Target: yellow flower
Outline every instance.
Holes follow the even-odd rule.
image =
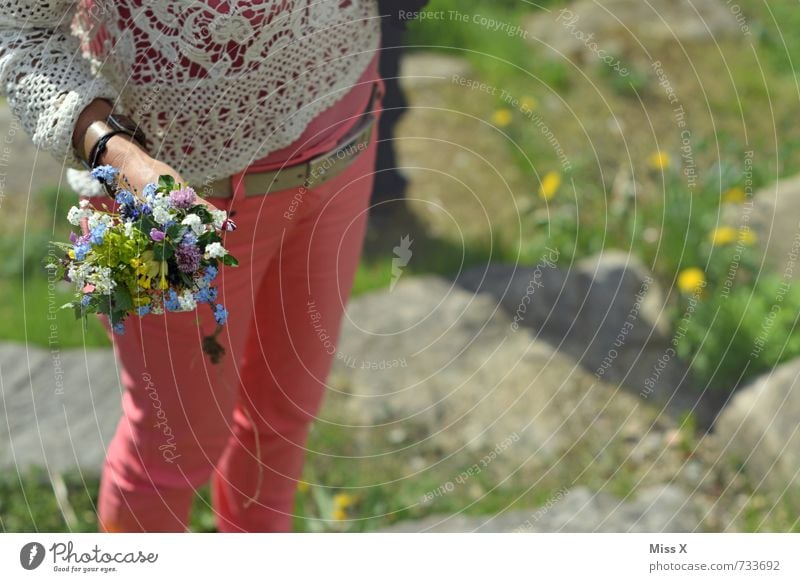
[[[501,127],[505,127],[511,124],[513,117],[512,112],[508,109],[498,109],[492,116],[492,121],[496,126]]]
[[[348,494],[344,493],[337,493],[333,499],[334,506],[338,508],[344,508],[348,507],[353,504],[354,498]]]
[[[73,249],[70,249],[68,252],[68,254],[69,258],[74,260],[75,258],[75,254]]]
[[[562,180],[561,175],[555,171],[551,171],[546,174],[542,180],[539,191],[539,196],[545,200],[549,200],[553,198],[561,184]]]
[[[714,246],[719,246],[733,243],[737,241],[749,246],[755,243],[757,239],[756,235],[750,228],[745,226],[738,229],[728,226],[722,226],[713,230],[710,236],[711,241]]]
[[[161,290],[167,290],[169,287],[166,277],[168,269],[168,265],[166,261],[161,261],[161,275],[158,287]]]
[[[308,489],[310,488],[308,483],[303,481],[299,481],[297,485],[298,492],[299,491],[304,493],[310,490]]]
[[[714,246],[719,246],[733,243],[737,238],[737,231],[732,227],[726,226],[716,228],[711,232],[710,239]]]
[[[530,112],[536,109],[538,105],[537,101],[534,97],[526,96],[521,101],[520,105],[523,112]]]
[[[695,293],[704,286],[706,281],[704,273],[702,269],[695,267],[691,267],[680,272],[677,281],[677,285],[680,290],[685,293]]]
[[[729,189],[722,194],[721,199],[723,203],[740,203],[746,201],[746,194],[742,188],[737,186]]]
[[[151,300],[150,296],[143,294],[137,293],[132,295],[132,301],[134,306],[137,307],[150,304]]]
[[[648,159],[648,163],[651,168],[657,170],[664,170],[670,166],[670,158],[668,154],[664,152],[659,151],[650,155]]]
[[[333,510],[332,514],[332,518],[339,521],[343,520],[347,518],[347,513],[344,509],[338,508],[337,508]]]

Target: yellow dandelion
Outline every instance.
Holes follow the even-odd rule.
[[[333,502],[335,507],[340,508],[345,508],[350,506],[354,503],[354,498],[350,495],[346,493],[337,493],[333,498]]]
[[[648,164],[652,169],[659,170],[664,170],[670,166],[670,158],[668,154],[664,152],[659,151],[652,154],[648,157]]]
[[[693,267],[682,270],[679,274],[677,282],[677,285],[680,291],[686,293],[695,293],[704,286],[706,281],[704,273],[702,269],[696,267]]]
[[[737,231],[733,227],[727,226],[723,226],[714,229],[710,235],[710,240],[714,246],[718,246],[730,244],[737,240]]]
[[[740,203],[746,201],[746,194],[742,188],[737,186],[729,189],[722,194],[721,199],[722,203]]]
[[[512,112],[508,109],[499,109],[493,113],[492,117],[492,121],[496,126],[501,127],[505,127],[511,124],[513,117]]]
[[[543,177],[539,190],[539,196],[545,200],[551,200],[555,195],[562,182],[561,176],[558,172],[550,171]]]
[[[533,97],[527,96],[522,98],[520,105],[523,112],[530,112],[536,109],[538,104],[537,100]]]
[[[742,227],[739,231],[739,236],[738,240],[743,244],[749,246],[753,245],[757,240],[757,236],[750,227]]]

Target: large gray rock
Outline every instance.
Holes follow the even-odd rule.
[[[477,517],[454,515],[433,515],[419,520],[402,522],[377,530],[384,532],[492,532],[496,533],[559,532],[691,532],[697,529],[701,521],[701,511],[685,490],[670,485],[644,487],[635,498],[631,500],[617,498],[605,492],[593,492],[587,488],[581,487],[557,493],[551,501],[536,510],[516,510],[496,515]]]
[[[800,493],[800,360],[794,360],[760,376],[736,393],[729,405],[723,410],[716,423],[714,437],[718,444],[721,458],[741,466],[755,489],[782,495],[788,491],[795,495]]]
[[[471,269],[458,277],[457,283],[467,289],[490,296],[519,326],[529,328],[535,332],[537,339],[543,340],[575,359],[585,370],[597,379],[621,384],[642,399],[650,401],[676,415],[691,409],[707,424],[713,419],[714,410],[706,410],[690,386],[688,366],[672,355],[670,330],[664,313],[665,297],[652,276],[638,259],[622,252],[612,251],[580,261],[571,268],[556,268],[557,253],[546,252],[537,265],[530,267],[510,265],[493,265]]]
[[[757,237],[753,257],[758,264],[762,263],[772,272],[777,273],[788,281],[797,281],[800,276],[800,270],[796,266],[800,258],[800,176],[794,176],[774,183],[757,191],[750,199],[741,204],[726,204],[721,219],[721,224],[735,228],[748,227],[752,228]]]
[[[64,350],[49,350],[16,344],[1,344],[0,349],[0,418],[4,419],[4,428],[0,433],[0,468],[10,470],[36,466],[58,471],[76,468],[97,474],[102,464],[107,444],[113,434],[121,413],[120,405],[121,389],[113,353],[110,349]]]
[[[497,302],[485,294],[476,295],[437,276],[402,280],[392,292],[380,292],[352,300],[343,328],[323,419],[354,426],[354,436],[364,454],[385,454],[396,449],[398,441],[433,460],[443,458],[466,465],[476,463],[486,451],[497,451],[490,465],[492,475],[505,477],[520,466],[543,467],[570,449],[580,451],[587,463],[618,435],[646,433],[657,412],[650,403],[590,375],[568,357],[563,356],[524,327],[512,327],[512,321]]]

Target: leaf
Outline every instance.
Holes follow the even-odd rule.
[[[213,223],[213,218],[210,212],[206,206],[202,205],[195,205],[191,210],[191,212],[199,216],[204,224]]]
[[[175,179],[170,175],[160,175],[158,182],[159,190],[163,190],[164,193],[168,193],[172,191],[175,185]]]
[[[239,265],[238,261],[234,256],[229,254],[226,254],[222,257],[222,261],[224,265],[228,266],[232,266],[234,267]]]
[[[133,302],[129,291],[127,287],[123,285],[116,285],[114,292],[114,312],[123,311],[127,311],[133,309]]]

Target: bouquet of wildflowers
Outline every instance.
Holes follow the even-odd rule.
[[[190,186],[177,184],[171,176],[160,176],[158,183],[147,184],[139,194],[123,188],[118,182],[118,170],[111,166],[101,166],[92,171],[93,177],[110,186],[117,204],[113,211],[105,207],[101,210],[91,208],[86,200],[68,211],[68,221],[81,230],[70,234],[71,243],[52,243],[66,254],[58,264],[49,264],[62,276],[76,285],[76,299],[62,307],[74,309],[77,319],[95,313],[107,315],[115,333],[124,333],[124,321],[131,315],[145,316],[162,314],[166,311],[193,311],[201,304],[208,304],[217,322],[216,332],[203,340],[203,349],[215,364],[225,352],[216,338],[228,318],[227,309],[217,301],[218,292],[213,283],[222,265],[236,266],[239,262],[223,247],[221,233],[236,229],[225,211],[211,208],[198,202],[197,194]]]

